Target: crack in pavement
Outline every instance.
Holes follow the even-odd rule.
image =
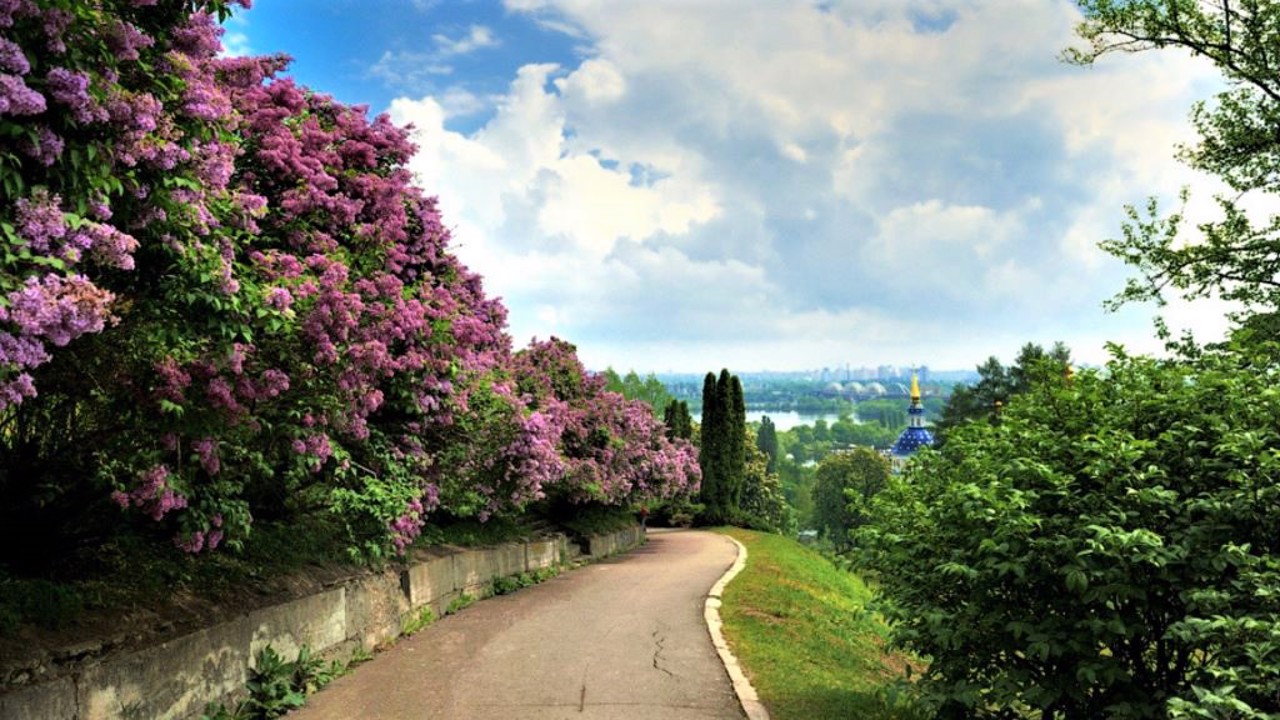
[[[661,671],[673,678],[677,677],[672,672],[660,664],[661,655],[664,650],[664,646],[666,638],[664,634],[660,634],[661,630],[654,630],[652,636],[654,640],[655,648],[652,660],[652,666],[656,669]]]

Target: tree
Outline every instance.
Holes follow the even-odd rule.
[[[1180,157],[1192,167],[1223,179],[1237,195],[1216,197],[1222,216],[1198,226],[1198,242],[1186,242],[1181,212],[1162,216],[1153,197],[1142,210],[1126,207],[1128,218],[1122,237],[1102,242],[1102,247],[1139,270],[1113,302],[1152,300],[1162,303],[1168,290],[1193,298],[1215,294],[1242,303],[1253,316],[1242,325],[1273,339],[1279,335],[1272,315],[1280,305],[1280,215],[1256,221],[1244,210],[1246,203],[1271,208],[1280,186],[1280,58],[1280,5],[1272,0],[1193,2],[1189,0],[1083,0],[1079,5],[1086,18],[1077,30],[1088,46],[1067,50],[1067,60],[1088,65],[1110,54],[1177,47],[1214,63],[1228,85],[1209,102],[1197,102],[1190,115],[1200,142],[1180,148]]]
[[[1064,343],[1056,341],[1048,352],[1039,344],[1027,343],[1021,348],[1012,365],[1006,368],[994,355],[977,367],[980,380],[972,386],[956,385],[935,426],[938,446],[945,443],[947,433],[960,424],[982,418],[994,423],[998,421],[1000,411],[1013,396],[1028,391],[1033,378],[1043,373],[1063,375],[1070,366],[1070,351]]]
[[[741,507],[746,478],[746,450],[748,446],[746,433],[745,402],[742,385],[738,377],[722,371],[721,382],[728,375],[728,434],[726,445],[728,456],[726,464],[730,490],[729,499],[730,508],[735,510]]]
[[[702,474],[700,498],[705,508],[704,517],[711,523],[723,522],[729,516],[725,498],[725,480],[723,462],[724,452],[722,448],[724,441],[724,408],[717,398],[717,381],[714,373],[708,372],[704,379],[702,398],[701,439],[699,451],[699,463]]]
[[[756,448],[764,452],[768,459],[766,472],[773,473],[777,472],[778,440],[776,432],[776,426],[766,414],[761,420],[756,439]]]
[[[881,454],[869,448],[856,448],[830,454],[819,463],[813,488],[813,519],[817,530],[839,549],[844,550],[851,546],[850,531],[862,523],[863,517],[858,507],[885,487],[890,474],[890,465]]]
[[[664,412],[664,424],[667,429],[667,436],[671,439],[679,438],[688,440],[692,438],[693,430],[692,420],[687,403],[683,401],[672,400],[666,404]]]
[[[745,408],[740,381],[725,368],[718,376],[709,372],[704,379],[701,435],[702,441],[699,460],[703,475],[701,499],[705,507],[703,521],[712,524],[732,522],[736,517],[741,503],[745,473]]]
[[[743,489],[740,507],[740,521],[748,527],[775,533],[792,533],[795,529],[795,515],[786,498],[779,476],[768,470],[768,456],[755,445],[753,441],[744,439],[744,455],[745,459]]]
[[[1071,378],[1045,376],[1009,403],[999,425],[971,422],[957,427],[941,451],[926,451],[870,503],[869,522],[856,533],[864,567],[878,573],[895,642],[931,659],[920,687],[943,717],[1012,717],[1035,713],[1042,718],[1280,718],[1280,483],[1280,395],[1273,386],[1274,353],[1237,350],[1186,361],[1131,358],[1116,352],[1104,373],[1082,372]]]
[[[656,418],[661,414],[673,399],[661,381],[652,372],[642,380],[634,370],[629,371],[626,376],[620,376],[611,366],[604,371],[605,385],[606,390],[619,393],[629,400],[641,400],[650,406]]]

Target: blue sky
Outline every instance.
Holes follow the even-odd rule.
[[[1175,143],[1192,139],[1186,118],[1191,103],[1218,88],[1213,68],[1177,54],[1114,57],[1088,69],[1059,62],[1079,15],[1067,0],[834,0],[819,3],[776,0],[507,0],[503,2],[408,0],[259,0],[229,23],[225,40],[231,53],[286,53],[296,58],[290,72],[307,86],[414,125],[419,151],[412,164],[424,189],[439,196],[459,257],[485,277],[488,293],[505,298],[516,344],[556,334],[577,344],[588,366],[650,371],[759,370],[885,364],[969,368],[992,354],[1009,359],[1021,343],[1066,341],[1083,362],[1100,362],[1107,339],[1141,352],[1155,350],[1148,307],[1107,314],[1100,303],[1118,290],[1129,271],[1095,247],[1119,231],[1123,205],[1192,189],[1191,218],[1211,212],[1213,185],[1175,162]],[[1220,305],[1174,303],[1165,312],[1173,324],[1212,338],[1223,325]]]

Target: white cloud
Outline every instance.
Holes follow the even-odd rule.
[[[1067,0],[942,0],[833,3],[828,12],[808,3],[755,3],[740,7],[708,2],[609,3],[602,0],[507,0],[506,9],[589,40],[590,48],[574,67],[529,61],[496,100],[456,91],[394,102],[393,117],[416,124],[420,153],[412,163],[428,192],[438,193],[464,260],[485,275],[488,290],[507,299],[516,340],[558,333],[578,343],[589,363],[659,369],[790,367],[885,361],[961,367],[1029,341],[1067,340],[1096,355],[1103,339],[1148,338],[1145,312],[1103,315],[1098,303],[1118,290],[1126,270],[1095,247],[1118,232],[1122,204],[1205,182],[1173,161],[1173,143],[1189,138],[1185,117],[1191,101],[1214,86],[1207,66],[1167,54],[1108,58],[1098,67],[1081,69],[1058,62],[1079,14]],[[496,111],[479,130],[466,135],[446,130],[445,121],[491,102]],[[475,28],[438,48],[475,49],[489,40]],[[1197,327],[1219,326],[1217,309],[1183,313]]]
[[[254,51],[251,45],[247,31],[248,21],[243,13],[237,13],[228,18],[223,24],[224,33],[221,38],[222,46],[220,57],[240,57],[253,55]]]
[[[490,28],[480,25],[471,25],[466,35],[455,39],[443,34],[433,34],[432,39],[436,46],[438,55],[442,57],[448,57],[467,54],[480,49],[495,47],[500,44]]]

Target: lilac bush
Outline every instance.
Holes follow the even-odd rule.
[[[299,85],[285,74],[287,57],[218,58],[226,0],[66,3],[49,0],[0,0],[0,135],[14,139],[19,152],[0,155],[0,227],[6,252],[0,263],[0,428],[0,498],[19,521],[9,533],[44,532],[41,518],[58,517],[61,528],[108,527],[125,519],[149,523],[187,553],[239,546],[255,519],[334,518],[365,556],[405,551],[437,510],[460,518],[519,513],[548,497],[619,505],[696,488],[698,467],[687,441],[669,441],[647,408],[604,391],[602,379],[584,371],[570,344],[552,340],[514,354],[505,331],[506,310],[454,256],[436,201],[414,186],[407,162],[414,151],[404,128]]]

